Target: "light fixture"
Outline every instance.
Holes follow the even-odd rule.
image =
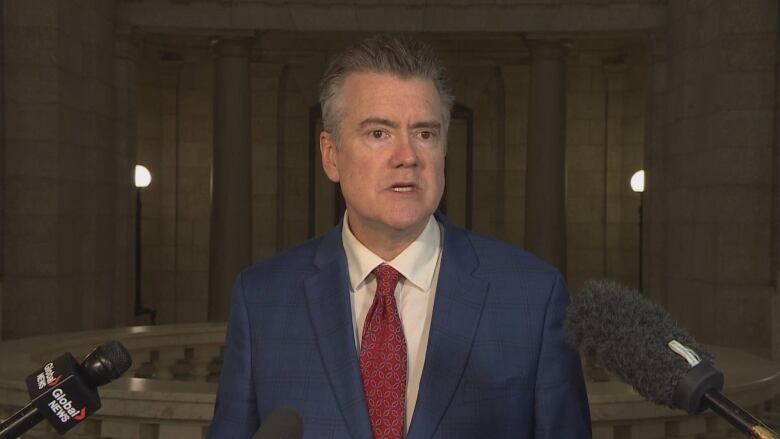
[[[149,186],[152,178],[150,173],[148,169],[144,166],[140,165],[135,165],[135,187],[140,188],[144,188]]]
[[[643,194],[645,187],[645,171],[641,169],[633,174],[630,180],[630,185],[633,191],[639,194],[638,219],[638,278],[638,284],[640,293],[644,290],[643,273]]]
[[[630,180],[630,185],[633,191],[639,193],[644,192],[645,188],[645,170],[639,170],[633,174]]]
[[[141,291],[141,270],[142,264],[141,255],[142,257],[141,246],[142,242],[141,235],[142,217],[141,213],[142,209],[142,198],[141,194],[142,190],[150,185],[152,178],[148,169],[144,166],[140,165],[135,165],[135,176],[134,181],[136,189],[136,202],[135,206],[136,214],[136,222],[135,269],[135,300],[134,313],[136,317],[149,313],[152,326],[156,324],[156,311],[143,306]]]

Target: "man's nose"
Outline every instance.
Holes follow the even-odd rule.
[[[418,160],[417,151],[414,145],[408,136],[400,136],[399,140],[395,146],[393,157],[393,165],[396,167],[407,167],[416,165]]]

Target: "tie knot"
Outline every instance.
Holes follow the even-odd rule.
[[[391,266],[383,263],[375,268],[373,271],[376,277],[377,283],[377,292],[383,295],[388,294],[392,295],[401,276],[401,274]]]

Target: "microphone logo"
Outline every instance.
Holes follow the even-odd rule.
[[[87,416],[86,407],[82,407],[81,409],[76,409],[71,401],[62,389],[58,388],[52,392],[53,400],[48,403],[48,406],[54,415],[59,418],[62,423],[66,423],[72,419],[79,421],[83,420]]]
[[[53,387],[60,383],[62,379],[62,375],[55,375],[54,363],[50,362],[44,366],[43,371],[36,376],[36,382],[39,391],[46,387]]]
[[[96,388],[117,378],[129,368],[132,363],[131,357],[126,348],[117,342],[109,342],[101,345],[91,352],[80,364],[71,353],[63,354],[32,373],[24,380],[32,403],[12,416],[13,419],[20,419],[35,410],[40,415],[37,420],[27,423],[25,431],[30,428],[41,419],[46,418],[59,434],[63,434],[85,419],[100,408],[101,402]],[[6,421],[0,424],[0,430],[5,429]],[[0,433],[0,437],[6,436]]]
[[[76,420],[79,421],[80,421],[86,418],[87,414],[86,411],[86,407],[82,407],[78,414],[72,417]]]

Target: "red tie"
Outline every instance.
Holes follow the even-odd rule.
[[[360,356],[361,374],[371,423],[375,439],[397,439],[403,437],[405,413],[405,397],[407,373],[407,348],[394,295],[395,288],[400,277],[400,273],[387,264],[382,264],[373,270],[377,281],[377,287],[374,300],[365,320],[363,331]]]

